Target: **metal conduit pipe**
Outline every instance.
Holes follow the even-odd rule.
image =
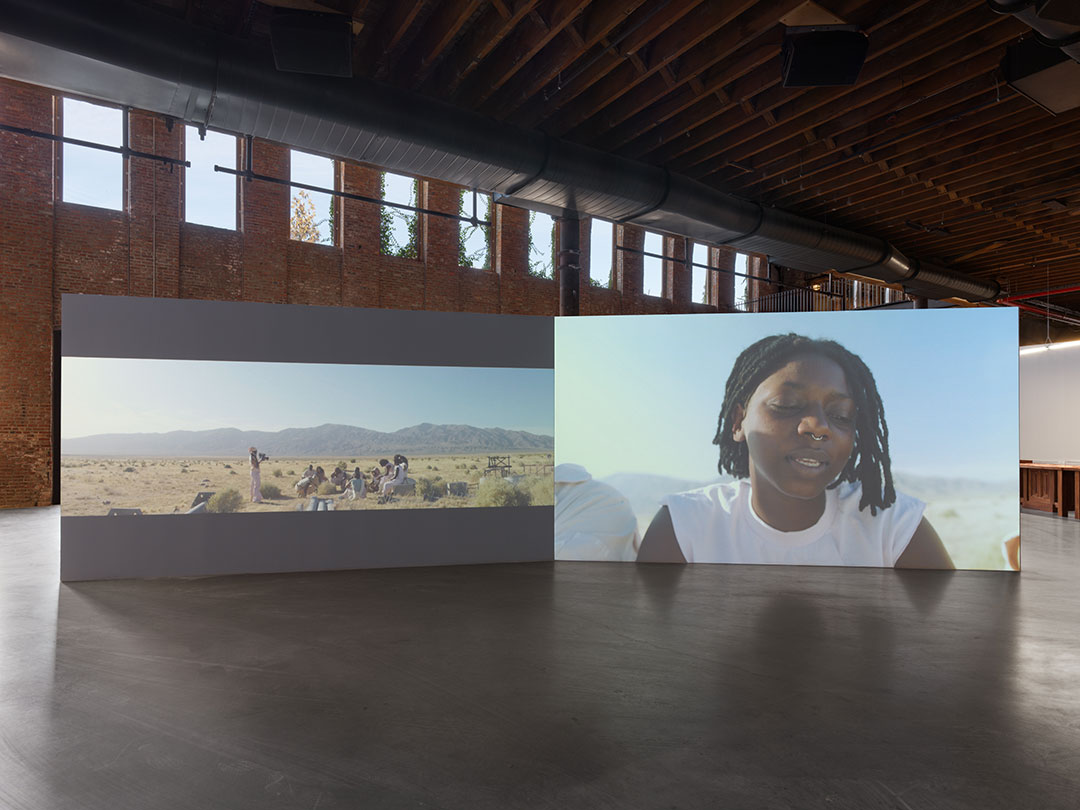
[[[166,115],[193,123],[496,193],[505,202],[561,216],[582,214],[636,225],[768,255],[774,262],[810,272],[837,270],[904,286],[911,294],[985,301],[999,295],[999,285],[910,260],[888,242],[722,193],[699,182],[655,167],[511,125],[444,103],[361,78],[345,79],[276,72],[269,48],[235,38],[213,35],[139,4],[109,0],[0,0],[0,75]]]

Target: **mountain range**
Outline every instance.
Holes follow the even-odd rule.
[[[311,457],[372,455],[398,453],[409,455],[497,452],[526,452],[553,451],[553,436],[496,428],[480,428],[467,425],[438,425],[424,423],[387,433],[349,425],[327,424],[310,428],[291,428],[275,432],[261,431],[245,431],[234,428],[158,433],[102,434],[62,440],[62,454],[68,455],[147,456],[207,456],[214,457],[245,456],[252,445],[272,457]]]

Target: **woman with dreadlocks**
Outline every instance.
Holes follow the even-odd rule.
[[[727,382],[714,444],[719,445],[719,469],[738,478],[733,482],[668,496],[646,532],[637,560],[641,562],[771,563],[930,568],[955,567],[934,529],[923,517],[925,503],[894,490],[884,409],[873,375],[860,358],[836,342],[786,334],[767,337],[746,348],[736,360]]]

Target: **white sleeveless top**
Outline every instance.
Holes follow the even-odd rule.
[[[687,562],[849,566],[894,567],[920,523],[926,505],[917,499],[899,492],[893,505],[872,517],[869,507],[860,511],[861,484],[846,482],[826,491],[826,507],[818,522],[805,530],[790,532],[779,531],[765,523],[752,509],[750,483],[745,479],[667,496],[660,502],[668,507],[677,540]]]

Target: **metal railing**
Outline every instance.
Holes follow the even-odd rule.
[[[795,312],[834,311],[871,308],[911,300],[909,296],[902,291],[871,282],[835,276],[830,277],[815,285],[818,289],[812,287],[788,289],[765,295],[736,302],[737,309],[747,312]]]

